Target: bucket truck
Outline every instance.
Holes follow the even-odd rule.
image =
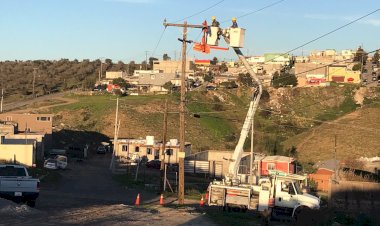
[[[211,182],[208,188],[208,205],[213,206],[222,206],[223,209],[237,207],[246,210],[268,211],[273,214],[295,216],[304,208],[319,209],[320,203],[320,199],[316,197],[302,192],[300,188],[299,182],[306,179],[305,176],[286,174],[272,171],[270,177],[265,180],[259,181],[259,184],[247,184],[243,183],[239,176],[238,172],[243,151],[243,147],[250,130],[253,125],[253,119],[258,107],[262,91],[262,84],[260,80],[254,72],[245,58],[240,49],[244,44],[245,29],[241,28],[230,28],[221,30],[219,27],[208,27],[205,22],[204,35],[201,43],[195,43],[194,50],[205,53],[209,53],[211,49],[225,50],[227,48],[218,47],[219,34],[221,35],[229,46],[234,50],[238,57],[254,80],[255,85],[246,117],[241,130],[239,139],[229,163],[228,171],[222,181],[215,181]]]

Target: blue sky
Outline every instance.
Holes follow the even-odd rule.
[[[139,62],[145,59],[145,51],[149,51],[148,57],[152,55],[160,36],[164,29],[162,23],[165,18],[170,22],[178,20],[207,8],[221,0],[194,0],[190,1],[176,0],[0,0],[1,11],[0,16],[0,60],[12,60],[59,59],[63,58],[76,59],[86,59],[109,58],[115,61],[122,60],[128,62],[133,59]],[[205,19],[210,20],[211,16],[215,15],[219,21],[229,21],[221,24],[221,27],[228,27],[232,16],[237,16],[239,26],[247,29],[246,34],[244,53],[251,55],[258,55],[268,52],[285,52],[370,12],[380,8],[380,1],[376,0],[359,1],[355,0],[286,0],[274,6],[259,12],[240,18],[238,17],[256,10],[279,0],[225,0],[216,6],[194,17],[187,19],[189,24],[199,24]],[[361,45],[368,51],[380,48],[380,10],[374,14],[358,22],[293,52],[294,55],[306,54],[310,51],[316,49],[354,49]],[[181,45],[176,39],[182,35],[181,28],[167,27],[162,38],[154,54],[159,59],[166,52],[173,58],[180,55]],[[222,60],[237,59],[232,50],[226,51],[215,51],[208,55],[199,54],[189,49],[188,58],[209,59],[215,56]],[[199,37],[200,29],[191,29],[188,34],[188,38],[194,40]]]

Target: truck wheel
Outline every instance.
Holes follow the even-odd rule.
[[[29,202],[28,200],[26,204],[31,207],[35,207],[36,201],[37,200],[29,200]]]
[[[301,213],[307,211],[309,208],[305,206],[301,206],[297,208],[294,213],[293,219],[296,223],[300,218]]]

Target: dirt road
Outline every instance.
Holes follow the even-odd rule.
[[[163,207],[158,205],[159,195],[149,192],[122,187],[112,179],[112,175],[108,169],[110,157],[109,155],[95,155],[91,159],[81,162],[73,161],[69,163],[70,168],[62,172],[62,177],[59,183],[52,184],[42,183],[41,188],[40,196],[37,201],[35,211],[25,214],[21,214],[16,217],[11,215],[1,217],[0,225],[74,225],[78,224],[91,225],[151,225],[155,224],[168,225],[215,225],[207,218],[193,208],[189,207],[185,208],[174,208]],[[136,208],[133,204],[138,193],[140,193],[142,205]]]

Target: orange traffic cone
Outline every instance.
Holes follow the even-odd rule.
[[[136,206],[140,205],[140,194],[138,193],[135,203]]]
[[[161,194],[160,199],[160,205],[164,205],[164,198],[163,194]]]
[[[203,194],[200,201],[200,205],[201,207],[204,206],[204,201]]]

